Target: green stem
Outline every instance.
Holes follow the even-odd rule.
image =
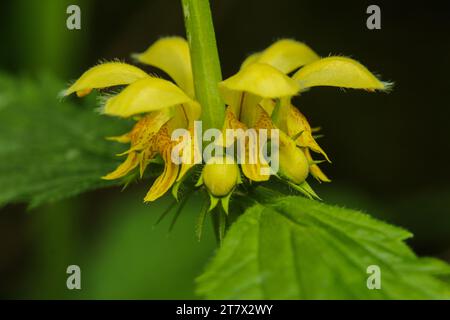
[[[209,0],[182,0],[187,36],[190,48],[196,98],[202,106],[202,124],[204,129],[215,128],[221,129],[224,123],[225,111],[224,104],[220,96],[218,88],[218,84],[222,79],[220,64],[216,42],[210,7]]]

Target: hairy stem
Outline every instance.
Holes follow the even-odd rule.
[[[222,128],[224,120],[225,109],[224,104],[219,94],[218,84],[222,79],[220,64],[212,19],[209,0],[182,0],[183,9],[187,36],[190,48],[196,98],[202,106],[202,124],[204,129],[215,128]]]

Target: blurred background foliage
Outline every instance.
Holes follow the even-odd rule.
[[[305,42],[321,55],[340,54],[353,57],[387,80],[395,81],[394,91],[389,94],[371,94],[349,90],[345,92],[331,88],[317,88],[299,97],[296,103],[314,126],[322,126],[325,137],[319,142],[333,159],[333,164],[323,166],[334,182],[327,185],[312,184],[326,202],[363,210],[385,220],[407,228],[416,235],[410,243],[418,254],[434,255],[450,262],[450,170],[447,164],[449,128],[448,90],[450,69],[449,51],[450,12],[448,3],[433,1],[418,5],[405,1],[379,2],[382,12],[382,30],[372,31],[365,28],[367,1],[360,1],[258,0],[211,0],[224,78],[232,75],[246,56],[265,47],[278,38],[291,37]],[[121,193],[119,188],[104,189],[29,210],[25,204],[9,204],[0,209],[0,297],[13,298],[194,298],[194,278],[199,275],[216,247],[209,227],[200,243],[195,240],[194,225],[200,202],[193,200],[184,211],[172,232],[168,233],[170,218],[154,228],[154,224],[166,203],[144,206],[142,199],[149,185],[144,182]],[[0,70],[16,76],[25,75],[40,81],[40,73],[50,73],[65,82],[77,78],[82,72],[102,59],[120,58],[129,61],[129,53],[142,51],[159,37],[167,35],[184,35],[184,26],[179,0],[92,1],[40,0],[2,1],[0,8]],[[82,271],[82,291],[66,290],[66,267],[71,264],[79,264]],[[77,31],[66,30],[66,9],[69,4],[79,4],[82,12],[82,29]]]

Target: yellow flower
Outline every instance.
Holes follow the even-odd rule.
[[[259,136],[255,134],[252,140],[250,136],[245,136],[244,155],[245,156],[241,164],[241,168],[245,176],[251,180],[260,182],[269,180],[271,174],[262,174],[264,168],[268,173],[269,165],[264,159],[259,158],[260,150]],[[231,107],[228,107],[226,111],[226,115],[224,127],[224,133],[228,129],[238,130],[237,129],[247,130],[248,128],[246,125],[238,120],[233,112]],[[267,129],[272,129],[265,126],[265,122],[271,124],[270,119],[269,121],[265,121],[268,117],[263,109],[259,110],[258,119],[253,126],[256,130],[264,128]]]
[[[241,182],[239,169],[233,158],[226,156],[224,157],[214,157],[208,160],[203,169],[201,177],[197,185],[205,185],[210,195],[211,203],[209,210],[212,210],[220,200],[225,211],[228,212],[228,205],[231,194],[237,185]]]
[[[272,130],[278,130],[279,178],[283,179],[295,189],[309,196],[318,197],[305,181],[310,173],[320,182],[331,181],[317,165],[321,162],[313,159],[311,152],[319,154],[329,162],[329,157],[316,141],[313,133],[318,130],[312,128],[306,118],[292,103],[292,98],[316,86],[330,86],[359,89],[370,91],[389,89],[389,83],[382,82],[357,61],[343,57],[320,58],[308,45],[292,40],[284,39],[276,42],[263,51],[249,56],[236,74],[218,84],[222,96],[227,106],[225,121],[222,128],[225,136],[227,129],[244,130],[250,129],[255,135],[245,135],[244,145],[245,157],[240,165],[243,175],[251,182],[268,181],[272,173],[269,160],[260,156],[265,145],[276,142],[270,140]],[[196,144],[192,141],[187,150],[175,148],[179,141],[171,141],[173,130],[181,128],[189,130],[191,139],[195,139],[194,121],[200,119],[201,107],[195,99],[193,78],[189,48],[186,40],[178,37],[161,38],[142,53],[132,55],[138,62],[159,68],[169,75],[175,83],[155,77],[134,66],[119,61],[103,63],[88,70],[65,91],[64,95],[75,93],[80,97],[87,95],[94,89],[102,89],[119,86],[125,87],[118,94],[107,96],[102,109],[103,113],[111,116],[138,119],[131,131],[123,135],[108,138],[117,142],[130,144],[130,148],[118,156],[126,156],[125,161],[103,179],[119,179],[138,169],[141,179],[148,165],[159,155],[164,162],[164,171],[154,182],[143,201],[155,201],[171,188],[176,198],[181,183],[196,162],[199,151],[191,148]],[[235,158],[214,157],[204,165],[198,186],[204,186],[211,198],[210,211],[220,202],[227,213],[231,194],[242,181],[238,165]],[[191,160],[177,165],[172,158],[174,152],[180,152],[181,158]],[[267,131],[267,141],[258,134]],[[230,146],[223,143],[220,148]],[[227,163],[218,163],[220,159]]]
[[[309,165],[308,160],[305,154],[301,149],[297,147],[294,141],[285,135],[280,136],[279,155],[279,170],[281,175],[294,183],[298,185],[305,181],[308,175],[309,171]]]
[[[186,173],[187,169],[173,163],[171,155],[175,142],[171,141],[171,134],[173,130],[180,128],[191,129],[193,121],[200,118],[200,105],[194,99],[193,81],[190,61],[189,48],[186,40],[178,37],[161,38],[151,46],[144,53],[133,55],[137,61],[162,69],[174,80],[177,85],[169,81],[151,76],[137,67],[121,62],[110,62],[101,64],[88,70],[71,86],[64,92],[65,96],[75,92],[79,96],[83,96],[89,93],[94,89],[101,89],[116,86],[127,86],[118,94],[107,98],[102,110],[104,114],[126,118],[140,116],[130,133],[109,139],[124,143],[130,143],[130,149],[120,155],[127,155],[126,160],[115,170],[102,178],[107,179],[117,179],[123,177],[139,166],[141,178],[149,163],[159,154],[164,161],[165,166],[161,175],[156,179],[143,201],[153,201],[165,194],[172,185]]]
[[[243,63],[239,72],[219,84],[224,99],[233,115],[246,126],[252,128],[280,128],[280,174],[297,185],[301,184],[306,178],[309,172],[320,181],[330,182],[328,178],[319,168],[316,161],[312,159],[310,151],[321,154],[329,161],[328,156],[315,140],[313,136],[313,131],[305,117],[291,102],[292,97],[296,96],[312,87],[319,86],[332,86],[346,88],[363,89],[368,91],[383,90],[388,90],[390,84],[379,80],[362,65],[353,59],[342,57],[333,57],[321,58],[311,49],[307,45],[293,40],[285,39],[276,42],[263,51],[249,56]],[[263,180],[252,172],[246,172],[243,166],[243,173],[251,180]],[[271,118],[272,123],[267,124],[267,115]],[[264,125],[259,124],[264,118]]]

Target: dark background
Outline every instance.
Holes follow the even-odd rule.
[[[390,94],[327,88],[315,88],[298,98],[296,104],[308,118],[313,126],[321,126],[325,135],[319,142],[334,162],[322,167],[334,182],[326,185],[313,184],[325,201],[364,210],[380,218],[410,229],[416,235],[410,242],[416,252],[450,260],[450,172],[448,164],[449,144],[450,11],[448,2],[429,1],[418,4],[408,1],[332,1],[288,0],[266,1],[211,0],[224,79],[236,72],[245,57],[266,47],[279,38],[287,37],[306,42],[320,55],[338,54],[352,57],[386,80],[395,81],[394,89]],[[141,204],[142,189],[149,186],[141,184],[120,195],[118,189],[102,190],[28,212],[23,205],[10,205],[0,211],[0,295],[7,297],[79,297],[65,290],[65,268],[70,261],[82,260],[92,279],[81,297],[193,298],[193,278],[200,273],[214,247],[213,238],[208,235],[200,245],[192,238],[196,207],[182,220],[169,237],[165,237],[167,227],[151,228],[155,218],[149,208]],[[48,69],[66,81],[74,79],[100,59],[129,59],[129,53],[142,51],[159,37],[167,35],[184,35],[184,25],[180,3],[174,0],[118,1],[21,1],[2,1],[0,8],[0,69],[9,73],[32,75]],[[82,31],[68,31],[65,26],[66,15],[65,10],[68,4],[79,4],[82,11]],[[381,6],[382,30],[366,29],[366,9],[371,3]],[[180,265],[167,267],[177,261],[184,252],[186,256]],[[133,264],[134,271],[125,272],[129,265],[126,261]]]

